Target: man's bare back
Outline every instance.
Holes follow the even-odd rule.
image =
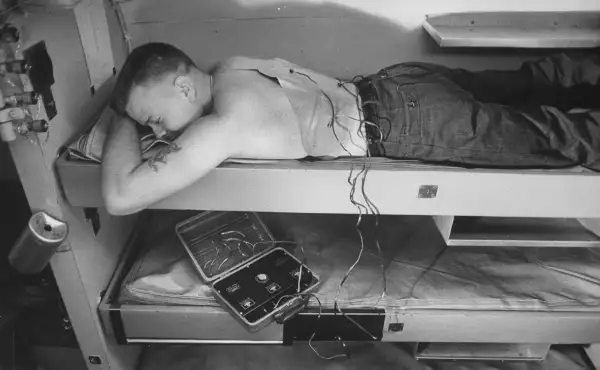
[[[360,121],[355,85],[341,87],[337,80],[298,66],[283,60],[263,60],[244,57],[234,57],[225,62],[214,76],[214,114],[224,117],[236,127],[236,136],[242,140],[235,153],[230,153],[229,157],[253,159],[297,159],[309,156],[363,156],[367,152],[363,133],[359,133]],[[298,75],[303,84],[295,85],[293,80],[284,79],[291,74]],[[328,127],[329,122],[335,123],[335,127]],[[313,102],[321,100],[321,104]]]
[[[217,115],[224,126],[230,126],[224,129],[229,130],[232,143],[227,154],[227,158],[256,159],[294,159],[306,157],[307,153],[302,146],[301,135],[293,110],[285,94],[277,83],[254,71],[228,70],[224,69],[213,75],[214,81],[214,110],[213,115]],[[229,143],[222,144],[230,147]]]

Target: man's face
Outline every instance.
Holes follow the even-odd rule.
[[[161,137],[169,132],[180,131],[201,113],[202,107],[196,98],[196,92],[192,81],[186,77],[171,78],[167,77],[159,81],[133,87],[130,94],[128,103],[126,107],[126,111],[129,116],[140,124],[151,128],[157,137]]]

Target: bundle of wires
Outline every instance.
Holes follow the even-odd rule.
[[[380,261],[383,285],[383,290],[378,302],[385,298],[387,294],[387,280],[383,255],[378,236],[379,221],[380,211],[366,193],[365,185],[370,166],[368,159],[371,155],[369,148],[366,148],[367,160],[363,160],[358,165],[360,170],[356,171],[354,162],[351,154],[340,140],[336,131],[336,127],[349,132],[347,127],[339,123],[334,104],[332,100],[322,89],[318,88],[319,92],[324,96],[330,105],[332,114],[328,126],[341,147],[350,156],[350,170],[347,181],[350,186],[349,200],[356,207],[358,215],[355,228],[360,240],[360,250],[355,261],[349,268],[340,281],[334,300],[334,311],[342,315],[356,326],[360,330],[375,340],[375,336],[345,313],[338,304],[340,292],[352,272],[360,262],[365,249],[364,237],[361,229],[363,216],[370,215],[375,216],[375,226],[374,237]],[[379,126],[372,122],[365,120],[361,105],[359,96],[351,91],[346,85],[355,83],[357,78],[363,76],[357,76],[348,82],[338,80],[338,87],[344,88],[348,94],[354,97],[359,113],[359,118],[344,116],[359,121],[358,134],[367,143],[366,137],[363,133],[367,125],[379,130],[379,139],[383,140],[383,134]],[[328,357],[320,355],[312,345],[312,341],[316,334],[316,330],[309,339],[309,344],[312,350],[321,358],[328,360],[347,356],[345,353]],[[321,303],[317,296],[313,294],[308,295],[316,299],[319,305],[319,319],[323,310]],[[362,196],[365,204],[361,203],[355,197],[357,189]],[[309,75],[296,71],[292,71],[306,77],[318,86],[316,82]],[[302,296],[299,290],[296,296]],[[337,338],[343,343],[342,338]]]

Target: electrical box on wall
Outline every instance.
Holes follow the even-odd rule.
[[[28,67],[28,74],[33,90],[33,92],[41,96],[41,100],[45,109],[45,112],[48,120],[52,120],[56,116],[57,112],[56,107],[52,93],[51,87],[54,83],[53,64],[47,51],[45,41],[40,41],[23,52],[24,58]]]

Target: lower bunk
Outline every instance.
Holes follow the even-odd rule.
[[[377,228],[373,217],[363,217],[361,225],[363,244],[356,228],[357,219],[354,215],[258,213],[280,246],[299,258],[320,277],[321,283],[314,293],[320,300],[311,299],[307,308],[283,324],[274,323],[255,333],[249,332],[215,301],[210,287],[204,283],[175,232],[176,224],[200,212],[196,211],[167,211],[151,210],[142,215],[135,239],[129,244],[99,307],[105,330],[122,343],[180,344],[187,343],[232,344],[291,344],[297,342],[348,342],[395,342],[418,343],[414,349],[417,356],[434,358],[467,353],[456,344],[469,344],[481,356],[488,358],[520,358],[543,359],[551,344],[579,344],[600,343],[600,252],[592,248],[494,247],[450,247],[445,243],[432,218],[420,216],[381,216]],[[379,240],[380,252],[374,241]]]

